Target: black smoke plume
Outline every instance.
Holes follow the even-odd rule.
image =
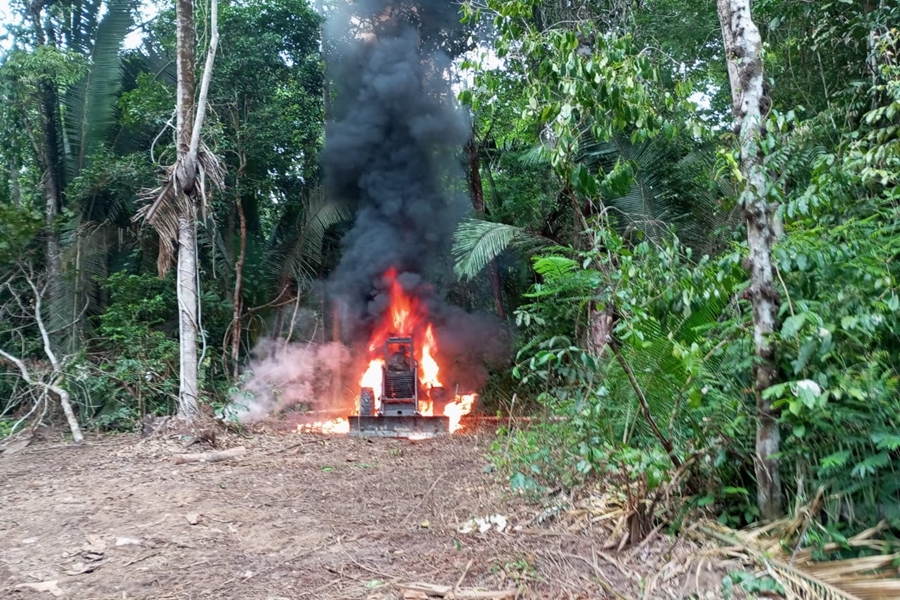
[[[448,184],[461,177],[457,154],[471,132],[466,117],[457,104],[448,79],[451,58],[445,50],[460,32],[457,6],[445,0],[417,1],[366,0],[350,4],[329,22],[329,39],[333,45],[328,70],[334,86],[323,159],[329,193],[356,204],[356,223],[344,237],[342,257],[330,280],[332,293],[337,293],[347,305],[350,320],[365,320],[382,305],[379,301],[367,306],[383,274],[393,265],[404,283],[417,282],[437,257],[447,257],[454,229],[467,209],[467,198],[447,193]]]
[[[330,195],[354,203],[357,217],[352,228],[344,236],[342,258],[329,280],[329,295],[343,303],[344,338],[350,341],[368,338],[369,326],[381,317],[388,304],[383,276],[392,266],[398,271],[398,281],[407,292],[421,298],[436,326],[442,355],[451,354],[455,366],[477,385],[483,376],[472,377],[472,371],[483,371],[485,354],[502,355],[506,350],[497,320],[485,315],[475,317],[445,303],[428,282],[430,272],[446,267],[453,234],[462,216],[470,210],[459,155],[471,132],[470,122],[456,101],[450,82],[452,57],[463,49],[467,35],[459,23],[458,5],[448,0],[362,0],[346,4],[343,10],[328,20],[328,74],[334,85],[322,162]]]

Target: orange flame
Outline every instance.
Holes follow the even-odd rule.
[[[412,337],[414,342],[415,356],[419,370],[418,377],[422,392],[419,396],[419,412],[424,416],[434,416],[435,401],[443,402],[437,395],[437,390],[444,389],[439,377],[441,369],[438,362],[439,350],[433,327],[422,305],[416,297],[407,295],[397,280],[396,269],[390,268],[384,276],[389,285],[390,304],[387,313],[372,333],[368,348],[370,359],[359,380],[359,388],[370,388],[374,391],[376,412],[380,410],[384,361],[383,353],[387,340],[392,337]],[[459,395],[444,404],[443,415],[449,417],[449,431],[453,433],[461,430],[461,417],[472,411],[477,394]],[[349,420],[344,418],[332,420],[298,424],[297,433],[314,433],[337,434],[349,432]]]
[[[385,365],[383,354],[386,341],[392,337],[413,337],[415,356],[419,369],[419,382],[423,392],[419,396],[419,412],[424,416],[434,416],[435,400],[442,401],[436,396],[437,390],[444,389],[439,377],[441,369],[438,362],[439,350],[432,324],[418,298],[406,294],[396,278],[396,269],[390,268],[384,276],[389,284],[389,310],[373,332],[368,347],[370,359],[359,380],[359,388],[370,388],[374,391],[376,412],[380,410],[382,387],[382,372]],[[458,395],[444,405],[443,415],[449,417],[449,429],[452,434],[462,429],[461,418],[472,411],[477,394]],[[349,432],[349,421],[346,417],[332,420],[298,424],[297,433],[314,433],[337,434]]]
[[[422,356],[419,362],[420,372],[420,383],[427,389],[441,386],[438,376],[440,369],[434,357],[437,352],[437,345],[435,341],[431,323],[426,328],[422,345]]]
[[[299,423],[296,428],[297,433],[311,433],[334,434],[344,434],[349,433],[350,429],[348,418],[338,418],[333,420],[307,423]]]
[[[373,359],[369,364],[362,376],[359,383],[360,388],[368,387],[373,389],[375,398],[375,409],[379,409],[382,389],[382,370],[384,363],[384,359]]]
[[[396,278],[396,269],[392,268],[384,275],[389,284],[390,309],[370,337],[369,350],[370,354],[375,356],[368,364],[359,381],[359,386],[371,388],[375,391],[376,410],[379,408],[384,360],[379,354],[390,337],[412,337],[414,341],[415,355],[419,369],[419,381],[422,388],[426,393],[419,398],[419,412],[425,416],[434,416],[434,401],[431,397],[432,391],[443,387],[439,377],[440,367],[437,359],[439,350],[434,330],[417,298],[407,295]],[[444,406],[443,414],[449,417],[451,433],[461,430],[461,417],[472,411],[477,394],[458,395]]]
[[[451,433],[455,432],[461,429],[461,417],[472,411],[477,395],[473,394],[457,395],[455,401],[449,403],[445,406],[444,415],[449,417],[449,429]]]

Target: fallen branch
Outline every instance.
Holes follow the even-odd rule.
[[[198,462],[208,462],[210,463],[224,461],[241,455],[246,452],[246,448],[242,446],[238,446],[227,450],[192,454],[182,454],[173,456],[173,460],[174,464],[180,464]]]
[[[18,368],[21,378],[29,385],[42,388],[53,393],[58,397],[73,436],[73,441],[79,444],[83,442],[83,437],[78,423],[71,405],[70,396],[67,390],[66,390],[58,384],[62,381],[62,376],[57,377],[49,384],[43,381],[33,379],[24,361],[0,349],[0,357],[12,363]],[[43,331],[42,322],[39,325]],[[48,352],[51,352],[48,345]]]
[[[458,591],[467,574],[474,563],[474,559],[470,559],[453,589],[456,591]]]
[[[515,597],[518,591],[514,588],[496,591],[488,591],[478,590],[473,588],[455,589],[451,586],[429,584],[427,583],[416,582],[398,586],[403,590],[423,593],[429,596],[433,596],[450,599],[461,600],[500,600]]]

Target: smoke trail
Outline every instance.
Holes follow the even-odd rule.
[[[364,0],[350,4],[329,22],[329,38],[336,48],[329,61],[329,72],[335,83],[335,98],[332,108],[333,121],[327,125],[323,158],[328,188],[333,195],[356,202],[357,212],[355,224],[345,236],[342,257],[330,280],[330,289],[348,303],[350,326],[358,325],[382,311],[385,304],[371,294],[381,285],[380,278],[392,266],[398,270],[404,288],[420,296],[431,295],[419,284],[436,257],[447,257],[454,229],[469,205],[464,196],[447,193],[450,183],[463,181],[457,154],[470,132],[467,119],[456,103],[448,78],[451,59],[446,49],[458,44],[461,34],[457,5],[446,0]]]
[[[318,344],[296,344],[284,345],[279,341],[263,340],[255,348],[249,371],[252,375],[242,386],[241,391],[231,397],[230,416],[235,416],[241,423],[249,423],[295,408],[314,411],[341,408],[334,404],[333,385],[339,385],[340,374],[351,364],[350,352],[340,343]],[[350,409],[349,403],[345,408]]]

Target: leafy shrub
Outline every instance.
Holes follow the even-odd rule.
[[[70,381],[77,386],[86,403],[86,412],[92,417],[94,425],[103,429],[130,429],[144,414],[171,412],[178,390],[179,344],[170,331],[176,318],[175,287],[171,279],[161,280],[151,275],[136,275],[118,271],[103,282],[102,287],[110,294],[108,309],[98,318],[96,350],[100,353],[73,365]]]

